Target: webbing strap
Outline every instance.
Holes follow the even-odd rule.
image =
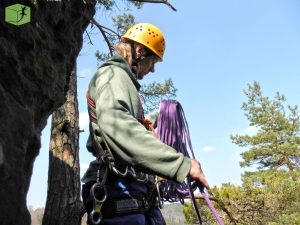
[[[95,102],[91,99],[89,92],[87,92],[86,95],[87,102],[88,106],[88,110],[89,118],[91,122],[97,123],[96,108]]]
[[[96,105],[92,98],[90,96],[89,92],[87,92],[86,95],[88,107],[88,111],[90,122],[90,136],[92,140],[93,146],[97,152],[98,156],[97,155],[98,158],[104,156],[106,156],[108,159],[108,165],[110,169],[114,166],[114,158],[112,153],[108,145],[100,127],[99,128],[99,132],[94,130],[92,126],[92,123],[96,123],[97,125],[96,106]],[[104,143],[98,143],[95,139],[94,135],[99,136],[100,136],[103,142]]]
[[[151,206],[151,203],[147,198],[143,197],[135,196],[137,197],[129,198],[117,199],[113,200],[109,200],[105,202],[102,208],[102,214],[104,218],[110,218],[112,217],[125,215],[132,214],[143,214],[147,213]]]
[[[96,109],[96,105],[92,98],[91,99],[90,95],[88,91],[86,95],[88,106],[88,110],[90,121],[90,133],[93,135],[90,135],[92,140],[93,146],[97,152],[98,156],[96,157],[106,156],[108,159],[108,163],[109,169],[115,173],[117,175],[121,177],[129,177],[139,181],[146,182],[153,182],[154,178],[150,175],[142,173],[137,173],[134,168],[130,166],[126,166],[123,172],[116,168],[115,161],[113,155],[107,142],[101,129],[101,127],[95,131],[93,129],[92,123],[97,123]],[[152,127],[153,132],[155,133],[151,122],[147,120],[146,121],[142,112],[141,120],[145,126]],[[95,139],[94,134],[97,136],[101,137],[101,138],[103,142],[102,143],[98,143]]]

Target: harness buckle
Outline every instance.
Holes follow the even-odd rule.
[[[144,197],[142,197],[142,203],[145,210],[146,211],[150,210],[149,209],[149,204],[148,200]]]

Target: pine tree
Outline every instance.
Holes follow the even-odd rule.
[[[247,101],[243,103],[242,107],[251,126],[257,127],[257,133],[254,135],[230,135],[233,143],[248,149],[241,154],[243,161],[239,164],[243,167],[257,166],[257,170],[243,173],[243,186],[244,190],[248,189],[253,197],[249,202],[253,202],[258,199],[263,202],[262,207],[253,209],[262,220],[258,223],[269,224],[267,223],[279,224],[288,218],[292,220],[300,216],[300,181],[299,177],[300,173],[300,148],[299,150],[300,138],[299,134],[300,126],[300,120],[297,106],[286,105],[286,99],[284,95],[277,92],[273,100],[263,95],[260,86],[258,82],[254,82],[252,85],[248,84],[248,89],[243,92],[247,97]],[[258,191],[260,194],[253,196],[253,191]],[[299,224],[297,223],[285,223],[288,224]]]

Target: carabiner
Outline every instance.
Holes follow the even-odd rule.
[[[107,190],[105,186],[100,184],[101,183],[97,183],[97,182],[91,187],[90,192],[91,196],[92,196],[96,203],[100,203],[102,204],[107,198]],[[103,197],[102,199],[98,199],[96,196],[96,191],[98,188],[99,190],[103,189],[104,192]]]
[[[149,181],[149,175],[148,174],[144,174],[144,173],[139,177],[141,178],[137,178],[138,181],[146,183]]]
[[[96,225],[100,224],[100,223],[102,219],[101,208],[103,203],[107,198],[107,190],[105,186],[98,182],[97,182],[91,187],[90,192],[90,194],[93,198],[94,203],[94,207],[92,211],[90,212],[89,216],[89,220],[92,224]],[[96,194],[98,193],[99,196],[99,194],[102,189],[103,191],[103,198],[99,199],[97,198]],[[97,191],[98,189],[98,192]]]
[[[102,216],[101,212],[97,212],[94,208],[91,213],[89,215],[89,220],[92,224],[96,225],[100,224],[100,223],[102,220]]]
[[[129,169],[127,166],[128,174],[130,174],[132,178],[136,179],[137,177],[137,175],[135,169],[133,167],[129,167]]]
[[[128,168],[127,166],[124,173],[123,173],[120,171],[114,166],[112,168],[115,173],[120,176],[124,178],[125,177],[127,176],[128,172]]]

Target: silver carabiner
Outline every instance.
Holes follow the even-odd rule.
[[[92,196],[96,203],[100,203],[102,204],[107,198],[107,190],[105,186],[101,185],[101,184],[96,182],[91,188],[90,191],[91,196]],[[95,194],[97,189],[101,190],[102,188],[104,192],[103,197],[102,199],[98,199]]]
[[[90,195],[93,197],[94,203],[94,207],[90,214],[89,215],[89,220],[92,224],[96,225],[100,224],[100,223],[102,219],[101,208],[103,203],[107,198],[107,190],[105,186],[98,182],[97,182],[91,187],[90,191]],[[97,198],[96,193],[97,190],[103,190],[103,197],[100,199]]]
[[[128,174],[130,174],[132,178],[136,179],[138,181],[143,182],[145,183],[149,181],[149,177],[148,174],[142,173],[144,172],[139,172],[137,173],[133,167],[129,167],[128,172]]]
[[[146,183],[149,181],[149,175],[148,174],[144,174],[144,173],[139,177],[141,178],[137,178],[138,181]]]
[[[127,176],[128,172],[128,168],[127,166],[124,173],[123,173],[120,171],[114,166],[112,168],[115,173],[120,176],[124,178],[125,177]]]
[[[137,177],[137,175],[135,169],[133,167],[129,167],[128,170],[128,174],[130,174],[132,178],[136,179]]]
[[[102,216],[101,212],[99,212],[101,213],[97,212],[94,208],[91,213],[89,215],[89,220],[92,224],[96,225],[100,224],[100,223],[102,220]]]

